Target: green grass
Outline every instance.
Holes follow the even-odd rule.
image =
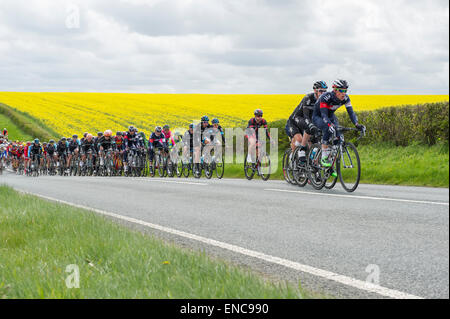
[[[7,128],[9,137],[9,140],[17,140],[24,141],[31,140],[32,136],[24,132],[17,126],[12,122],[10,118],[5,116],[4,114],[0,113],[0,130],[3,130],[3,128]]]
[[[32,117],[28,113],[22,112],[5,104],[0,103],[0,113],[7,117],[11,122],[23,132],[27,134],[40,139],[48,141],[48,140],[57,138],[58,134],[47,126],[39,119]]]
[[[312,297],[299,287],[295,287],[285,282],[273,282],[247,270],[207,256],[203,253],[186,250],[129,229],[92,212],[42,200],[36,197],[21,194],[5,186],[0,186],[0,299],[5,298],[303,298]],[[72,273],[66,273],[66,267],[72,264],[78,265],[80,272],[80,288],[66,288],[66,278]]]
[[[449,187],[449,148],[447,144],[439,144],[431,146],[421,145],[412,145],[404,147],[385,143],[386,144],[359,145],[358,150],[360,157],[362,170],[361,175],[361,183],[400,185],[421,186],[444,187]],[[226,164],[225,177],[232,178],[245,178],[243,168],[243,164]],[[276,173],[271,175],[270,179],[283,179],[282,168],[282,151],[279,150],[278,168]],[[255,179],[260,178],[255,176]]]

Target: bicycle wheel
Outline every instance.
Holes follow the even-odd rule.
[[[255,173],[255,169],[253,168],[252,163],[248,163],[247,160],[248,154],[245,154],[244,167],[244,172],[247,179],[250,180],[252,179]]]
[[[213,174],[212,165],[211,163],[207,163],[203,165],[205,165],[205,176],[207,179],[211,179]]]
[[[191,170],[192,170],[191,168],[191,164],[184,164],[183,162],[183,176],[186,178],[188,178]]]
[[[289,150],[286,161],[286,170],[287,178],[289,179],[289,183],[293,185],[297,185],[297,182],[294,175],[295,165],[295,156],[296,153],[293,154],[291,159],[292,150]]]
[[[294,152],[293,158],[294,160],[292,164],[293,165],[293,169],[292,174],[295,184],[299,186],[299,187],[303,187],[307,184],[308,180],[306,168],[306,163],[304,163],[300,162],[298,153],[300,149],[301,148],[297,147]]]
[[[320,163],[320,160],[322,155],[321,144],[313,144],[309,152],[308,152],[306,169],[308,178],[311,184],[314,189],[319,190],[323,188],[326,182],[326,180],[323,175],[323,169]]]
[[[164,177],[165,176],[165,172],[164,165],[163,157],[160,153],[157,157],[156,162],[157,160],[158,173],[160,177]]]
[[[360,160],[358,152],[356,148],[352,143],[346,142],[342,148],[342,152],[337,160],[337,172],[342,186],[347,192],[351,192],[355,191],[359,184],[360,179],[361,175],[361,169]]]
[[[271,164],[269,156],[267,154],[263,154],[258,161],[258,169],[259,175],[260,175],[262,180],[266,181],[270,178],[271,170]]]
[[[223,178],[224,174],[225,167],[224,162],[224,157],[222,156],[220,161],[214,164],[217,178],[219,179]]]
[[[282,164],[283,176],[286,182],[290,183],[291,185],[291,181],[289,177],[287,172],[289,157],[289,155],[291,151],[291,149],[287,149],[284,153],[282,161]]]
[[[185,168],[181,157],[178,157],[176,161],[175,167],[176,169],[176,173],[177,177],[181,177],[183,174],[184,168]]]
[[[326,182],[324,186],[324,188],[328,189],[332,189],[335,185],[337,181],[338,177],[337,176],[335,177],[331,177],[331,181],[329,178]],[[338,163],[338,158],[336,162]]]

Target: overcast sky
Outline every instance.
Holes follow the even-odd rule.
[[[312,83],[317,80],[324,80],[330,85],[334,78],[343,78],[349,81],[352,94],[449,94],[449,0],[334,1],[247,0],[81,0],[0,0],[0,91],[49,91],[191,93],[285,93],[302,94],[311,91]]]

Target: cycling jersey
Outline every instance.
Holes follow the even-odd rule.
[[[321,117],[323,121],[327,124],[331,124],[331,120],[334,116],[335,111],[343,105],[345,105],[347,111],[353,124],[357,124],[357,119],[356,115],[353,110],[349,96],[347,94],[343,100],[338,99],[334,92],[327,92],[322,94],[315,104],[313,116]]]
[[[253,118],[251,118],[248,122],[247,130],[246,131],[247,135],[252,136],[256,135],[256,138],[258,138],[258,132],[259,128],[263,127],[265,130],[267,138],[270,140],[270,135],[268,129],[267,121],[263,118],[261,119],[259,123],[257,122],[255,117]],[[254,131],[250,130],[253,129]]]
[[[134,133],[132,135],[130,132],[126,132],[128,133],[124,136],[125,144],[125,146],[128,148],[132,148],[139,147],[143,145],[141,140],[142,138],[138,135]]]
[[[223,143],[225,143],[224,131],[223,130],[221,126],[220,125],[216,128],[212,126],[206,130],[204,134],[205,136],[205,137],[209,138],[212,143],[215,137],[216,136],[220,135]]]
[[[57,145],[57,151],[59,155],[60,153],[60,155],[67,152],[67,151],[69,147],[69,143],[67,141],[63,142],[64,141],[60,140]]]
[[[115,142],[113,138],[111,136],[108,140],[105,136],[102,136],[97,142],[98,147],[99,151],[101,146],[104,150],[113,149],[114,149]]]
[[[56,151],[56,146],[51,144],[48,144],[47,147],[47,152],[49,155],[53,155]]]
[[[89,149],[90,151],[91,149],[94,154],[96,152],[94,139],[92,137],[90,141],[87,139],[84,140],[81,145],[81,152],[84,154],[88,153]]]
[[[114,140],[117,150],[122,151],[120,150],[124,150],[125,146],[125,141],[123,137],[120,137],[116,136],[115,135]]]
[[[309,130],[308,126],[313,122],[312,118],[313,116],[314,106],[317,100],[315,93],[311,93],[304,96],[304,97],[296,108],[290,116],[286,124],[285,130],[287,135],[292,138],[295,134],[304,134],[305,130],[310,135],[313,133]]]
[[[69,150],[70,152],[74,152],[81,144],[80,140],[76,139],[78,140],[71,140],[69,143]]]
[[[41,155],[43,151],[42,146],[39,144],[37,145],[33,143],[32,145],[28,147],[28,158],[31,158],[33,155],[33,159],[35,155]]]
[[[153,132],[149,140],[149,149],[153,149],[155,147],[162,148],[167,148],[166,139],[163,133],[161,133],[158,137],[155,132]]]

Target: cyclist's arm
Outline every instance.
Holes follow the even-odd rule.
[[[353,110],[350,100],[349,98],[348,101],[345,105],[347,112],[348,113],[351,120],[354,125],[358,124],[357,116],[356,115]]]
[[[320,102],[320,110],[321,116],[323,120],[326,124],[331,125],[332,122],[331,121],[328,115],[330,108],[331,110],[331,105],[328,104],[324,102]]]

